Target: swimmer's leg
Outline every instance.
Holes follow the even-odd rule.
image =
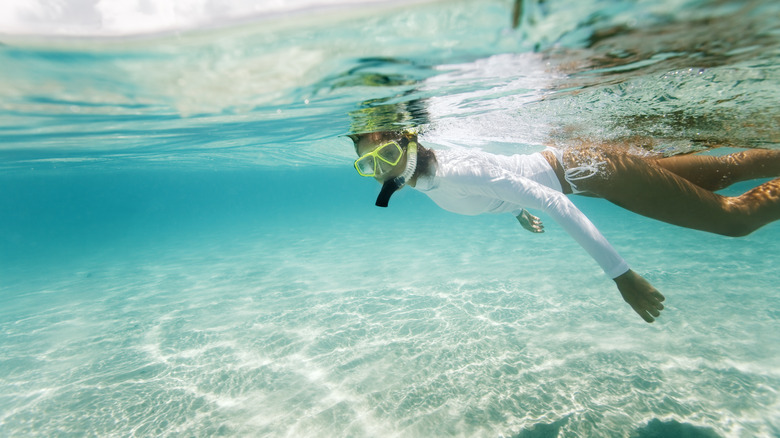
[[[588,147],[567,150],[564,154],[564,164],[566,168],[575,168],[586,163],[601,162],[601,170],[591,177],[577,181],[579,190],[589,191],[635,213],[680,226],[730,236],[746,235],[766,224],[780,219],[780,178],[768,182],[740,196],[734,197],[724,197],[702,187],[652,162],[614,148]]]
[[[727,187],[737,182],[761,178],[767,178],[780,176],[780,150],[751,149],[746,151],[720,156],[699,155],[695,154],[676,156],[659,159],[647,159],[670,171],[707,190],[716,191]]]

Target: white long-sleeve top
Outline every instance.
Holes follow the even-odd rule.
[[[562,192],[561,186],[552,168],[541,153],[507,156],[497,155],[475,150],[435,150],[437,167],[433,176],[418,179],[415,188],[424,193],[445,210],[466,215],[475,215],[485,213],[511,213],[516,216],[525,208],[538,209],[551,217],[575,239],[597,262],[610,278],[615,278],[629,270],[629,266],[620,256],[592,223]]]

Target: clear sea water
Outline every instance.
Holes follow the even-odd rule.
[[[778,305],[780,223],[737,240],[679,228],[637,216],[599,199],[573,198],[625,258],[667,296],[667,311],[651,326],[635,316],[597,265],[549,218],[543,235],[526,233],[511,216],[459,216],[442,211],[420,193],[405,188],[385,210],[372,206],[379,185],[354,173],[349,113],[377,104],[424,108],[423,141],[479,147],[497,153],[529,152],[572,137],[605,139],[656,138],[655,151],[720,153],[724,148],[777,148],[780,137],[780,3],[768,1],[524,1],[518,29],[511,28],[512,1],[331,3],[291,2],[240,16],[211,11],[212,21],[196,20],[171,28],[95,27],[69,16],[68,26],[18,25],[0,39],[0,436],[591,437],[780,437],[780,309]],[[736,194],[758,183],[746,181],[725,191]]]

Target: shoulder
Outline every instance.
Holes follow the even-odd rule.
[[[437,176],[446,177],[456,177],[481,176],[489,174],[491,169],[495,167],[490,154],[478,150],[464,149],[450,149],[446,150],[438,150],[435,152],[438,167]]]

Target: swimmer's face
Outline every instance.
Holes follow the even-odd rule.
[[[390,141],[399,141],[398,135],[391,133],[377,133],[361,134],[355,144],[359,157],[371,152]],[[399,162],[394,167],[377,159],[376,175],[374,177],[378,182],[382,183],[402,175],[406,167],[406,154],[404,154]]]

